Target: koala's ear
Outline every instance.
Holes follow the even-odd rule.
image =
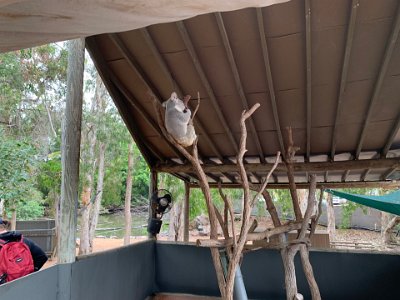
[[[172,92],[171,97],[169,98],[173,99],[177,99],[178,98],[176,92]]]

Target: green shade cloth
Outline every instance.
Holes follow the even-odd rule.
[[[393,214],[400,215],[400,190],[386,195],[380,196],[374,196],[354,194],[347,193],[334,190],[327,189],[325,191],[339,197],[370,207]]]

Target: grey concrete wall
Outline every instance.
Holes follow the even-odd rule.
[[[4,285],[0,286],[0,300],[20,300],[24,299],[35,300],[109,300],[113,299],[124,300],[142,300],[153,293],[155,286],[155,244],[153,240],[129,246],[80,258],[74,264],[57,265],[22,278]]]
[[[155,243],[150,241],[89,256],[75,262],[72,266],[71,300],[107,300],[111,299],[126,300],[143,300],[153,292],[155,279]]]
[[[323,299],[353,299],[399,299],[399,292],[397,280],[400,275],[400,256],[383,254],[350,253],[338,252],[320,252],[312,251],[311,260]],[[213,296],[218,295],[217,283],[210,253],[208,249],[196,247],[162,244],[157,244],[156,251],[156,279],[158,291],[167,292],[193,293]],[[241,267],[248,295],[252,299],[285,299],[284,278],[283,268],[279,252],[270,250],[260,250],[246,254]],[[299,291],[304,294],[305,299],[312,299],[301,266],[298,256],[296,262]]]
[[[154,292],[190,293],[204,295],[219,295],[216,277],[209,249],[194,246],[158,243],[150,241],[102,253],[79,258],[76,263],[56,266],[30,275],[0,287],[0,300],[18,300],[22,299],[37,300],[143,300]],[[400,278],[400,255],[361,253],[351,253],[340,251],[312,251],[310,257],[323,299],[331,300],[356,299],[399,299],[398,278]],[[241,267],[248,295],[252,299],[285,299],[284,277],[281,259],[279,252],[270,250],[260,250],[246,254]],[[302,270],[298,256],[296,262],[299,291],[304,294],[305,299],[311,299],[307,283]]]
[[[69,265],[60,265],[44,270],[35,273],[12,282],[0,286],[0,300],[18,300],[22,299],[37,300],[51,299],[53,300],[57,299],[59,288],[58,281],[59,283],[60,272],[69,273],[70,267]]]

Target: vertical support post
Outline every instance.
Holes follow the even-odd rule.
[[[67,82],[66,104],[62,127],[62,142],[61,146],[62,176],[61,188],[60,211],[60,233],[58,239],[58,263],[70,263],[75,261],[75,255],[77,220],[77,211],[79,180],[79,169],[81,130],[83,91],[84,58],[85,48],[85,39],[77,39],[68,42],[68,59]]]
[[[189,183],[185,182],[185,189],[184,208],[184,242],[188,242],[189,240],[189,212],[190,206],[189,208],[190,191],[190,187]]]
[[[150,171],[150,176],[149,195],[149,220],[152,220],[150,219],[155,218],[155,215],[152,210],[151,203],[151,198],[155,191],[157,190],[158,186],[158,172],[152,169]],[[156,236],[150,233],[148,233],[148,237],[151,238],[156,238]]]

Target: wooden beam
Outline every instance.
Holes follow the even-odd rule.
[[[238,145],[231,130],[230,129],[225,117],[222,112],[215,95],[213,90],[201,65],[197,54],[195,50],[188,32],[182,20],[176,23],[182,39],[184,42],[191,59],[203,85],[207,92],[208,96],[227,135],[229,139],[231,144],[236,152],[238,152]]]
[[[182,90],[172,76],[165,61],[154,42],[150,34],[145,27],[139,30],[142,34],[142,35],[146,42],[146,44],[150,49],[164,73],[166,77],[171,84],[171,88],[177,90],[178,94],[183,95]],[[195,118],[194,122],[195,124],[195,128],[199,130],[199,132],[205,140],[204,143],[209,145],[216,156],[221,160],[223,160],[222,155],[215,145],[215,144],[210,137],[204,128],[204,127],[198,118]],[[202,145],[200,143],[199,147]]]
[[[160,94],[147,75],[136,60],[134,56],[130,52],[118,35],[114,33],[115,34],[109,34],[110,39],[112,40],[114,44],[120,51],[124,58],[128,63],[131,68],[140,79],[145,85],[147,89],[151,91],[160,103],[164,102],[163,101]],[[165,138],[160,129],[156,123],[153,119],[128,90],[121,84],[119,80],[116,76],[112,74],[111,70],[108,67],[108,72],[112,75],[112,79],[116,85],[121,91],[127,99],[135,108],[142,116],[149,125],[157,132],[160,137],[162,137],[169,147],[180,159],[184,161],[185,159],[183,155]]]
[[[327,170],[324,175],[324,181],[327,182],[328,182],[328,179],[329,173]],[[308,176],[307,177],[308,179]]]
[[[392,168],[388,169],[383,175],[382,173],[381,180],[387,180],[388,178],[389,177],[394,173],[396,172],[398,168]]]
[[[224,23],[221,13],[215,13],[216,18],[219,30],[227,56],[236,85],[236,88],[242,103],[244,109],[248,111],[249,107],[248,102],[245,95],[238,70],[229,40]],[[253,136],[253,140],[256,146],[261,162],[265,163],[265,159],[261,144],[256,129],[253,118],[249,118],[249,124],[250,130]]]
[[[274,85],[270,62],[268,47],[264,26],[263,17],[261,8],[256,8],[258,27],[260,35],[261,45],[262,50],[263,54],[264,63],[266,74],[269,92],[274,120],[275,126],[277,133],[278,140],[280,147],[281,154],[285,161],[286,153],[280,123],[277,105]]]
[[[327,162],[292,163],[295,172],[308,172],[312,173],[316,172],[335,171],[357,170],[368,169],[374,169],[400,167],[400,159],[396,158],[389,158],[385,159],[377,159],[359,160]],[[194,172],[193,167],[189,164],[175,164],[166,163],[162,164],[159,164],[153,168],[161,172],[174,173],[185,172],[183,173]],[[238,168],[237,165],[226,165],[204,164],[202,166],[206,173],[233,172],[238,172]],[[246,171],[249,172],[266,173],[270,171],[273,165],[274,164],[267,163],[263,164],[260,163],[256,164],[245,164]],[[279,163],[275,171],[285,173],[288,172],[284,163]]]
[[[350,171],[351,170],[347,169],[342,176],[342,182],[346,182],[348,176],[350,172]]]
[[[331,159],[333,162],[334,158],[336,149],[338,125],[341,116],[343,105],[344,94],[347,80],[349,66],[350,56],[352,48],[358,9],[359,5],[359,0],[352,0],[350,17],[347,32],[347,36],[344,56],[341,75],[339,90],[337,106],[335,120],[333,128],[331,144]]]
[[[127,128],[144,157],[146,161],[149,166],[153,166],[156,160],[159,161],[164,161],[166,160],[160,152],[150,144],[150,142],[143,137],[140,133],[139,127],[136,122],[131,116],[131,106],[128,105],[129,100],[125,98],[121,91],[117,88],[113,81],[106,85],[109,92],[110,90],[110,95],[112,95],[113,99],[116,99],[115,104],[122,118],[127,126]]]
[[[85,43],[84,39],[76,39],[68,42],[68,55],[67,86],[66,103],[62,127],[61,155],[62,171],[60,208],[60,226],[57,243],[58,254],[57,263],[71,263],[75,261],[76,249],[77,210],[79,186],[79,170],[82,114],[83,91],[84,55]]]
[[[131,118],[128,106],[125,103],[124,98],[121,92],[115,85],[110,76],[112,74],[108,68],[107,63],[101,55],[97,52],[98,47],[94,37],[90,37],[86,39],[86,46],[89,53],[92,58],[96,68],[98,71],[110,95],[113,99],[115,104],[131,135],[134,139],[137,145],[145,159],[148,165],[151,166],[154,164],[155,158],[162,161],[162,156],[158,153],[155,150],[151,151],[152,147],[140,136],[138,136],[138,131],[133,129],[139,128],[133,119]]]
[[[252,176],[257,179],[257,180],[260,184],[262,182],[262,178],[255,173],[257,172],[250,172],[249,175]]]
[[[152,196],[158,189],[158,172],[153,169],[150,169],[149,196],[149,210],[148,212],[150,221],[151,219],[156,217],[155,211],[154,213],[152,210]],[[148,232],[148,237],[152,239],[156,239],[156,235],[152,234],[153,233]]]
[[[400,112],[391,131],[386,143],[381,152],[381,157],[385,158],[387,154],[390,149],[391,145],[392,145],[395,138],[400,128]]]
[[[317,183],[317,189],[326,188],[379,188],[392,189],[396,189],[400,188],[400,181],[371,181],[367,182],[339,182]],[[289,189],[288,183],[269,183],[267,187],[269,189]],[[242,184],[228,184],[224,183],[226,184],[222,184],[222,188],[238,188],[238,189],[242,188]],[[296,189],[309,189],[309,183],[296,183]],[[211,188],[218,188],[218,184],[210,183],[209,184]],[[190,184],[190,188],[199,188],[199,186],[195,184]]]
[[[371,170],[372,169],[368,169],[366,170],[365,170],[361,177],[361,181],[366,181],[366,177],[367,177]]]
[[[307,84],[306,88],[307,106],[307,111],[306,118],[307,122],[306,153],[306,162],[309,162],[310,158],[311,144],[311,139],[312,103],[312,81],[311,72],[312,74],[311,55],[312,50],[311,47],[311,7],[310,0],[305,0],[305,8],[306,30],[306,80]]]
[[[396,15],[393,24],[391,33],[387,43],[381,66],[379,73],[369,105],[368,109],[363,125],[361,134],[359,138],[358,144],[355,155],[355,157],[357,160],[362,149],[363,144],[367,131],[372,112],[378,99],[379,98],[384,79],[386,75],[388,67],[392,57],[393,52],[395,48],[399,33],[400,29],[400,4],[398,4]]]
[[[215,182],[219,182],[220,181],[220,177],[217,175],[215,175],[211,173],[206,173],[206,177],[207,176],[215,181]]]
[[[220,173],[231,181],[231,183],[235,183],[236,181],[235,177],[225,172],[222,172]]]

